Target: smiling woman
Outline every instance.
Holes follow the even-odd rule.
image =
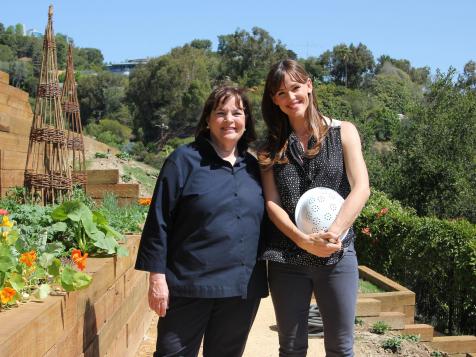
[[[266,269],[263,261],[257,262],[262,220],[264,216],[264,203],[257,160],[247,152],[248,143],[255,139],[254,123],[249,102],[241,90],[233,87],[221,87],[214,90],[207,99],[198,125],[194,142],[180,147],[169,156],[160,172],[141,239],[136,265],[136,269],[149,271],[149,305],[160,317],[158,326],[157,349],[154,356],[197,356],[202,338],[204,355],[237,357],[242,355],[248,335],[262,297],[267,295]]]

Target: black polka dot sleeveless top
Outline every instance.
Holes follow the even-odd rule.
[[[283,208],[288,214],[292,221],[295,222],[295,207],[301,195],[310,189],[317,187],[325,187],[335,190],[345,199],[350,192],[350,187],[345,170],[340,128],[342,123],[337,120],[330,121],[329,129],[322,143],[320,150],[314,158],[306,158],[298,138],[293,132],[289,135],[288,147],[285,153],[289,162],[285,164],[274,164],[273,169],[274,177]],[[331,265],[336,263],[342,258],[344,250],[353,242],[355,236],[352,227],[343,239],[342,244],[343,249],[326,258],[317,257],[299,248],[293,241],[282,234],[274,225],[266,235],[264,252],[262,258],[268,260],[285,263],[308,266]],[[311,146],[315,143],[316,139],[312,137],[308,145]]]

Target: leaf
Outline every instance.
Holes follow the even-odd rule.
[[[92,281],[92,277],[87,274],[82,272],[78,272],[69,266],[66,266],[63,271],[61,275],[61,284],[64,289],[69,292],[74,291],[85,288],[85,287],[89,286]]]
[[[49,265],[47,269],[48,273],[49,274],[56,278],[57,277],[60,275],[61,262],[60,259],[56,258],[52,261],[51,265]]]
[[[41,284],[37,290],[36,289],[34,296],[42,300],[46,299],[49,295],[51,291],[52,290],[50,285],[48,284]]]
[[[104,250],[109,254],[113,254],[116,253],[116,247],[118,247],[118,244],[116,240],[110,236],[105,236],[96,240],[94,243],[95,246]]]
[[[18,291],[17,292],[22,290],[25,286],[25,283],[21,274],[15,273],[17,272],[13,272],[11,273],[6,275],[6,281],[8,281],[14,290]]]
[[[16,242],[19,237],[19,235],[18,231],[14,230],[10,230],[8,234],[6,240],[5,238],[5,242],[9,245],[13,245]]]
[[[46,245],[45,251],[46,253],[50,253],[56,256],[57,256],[63,252],[65,251],[65,249],[64,245],[60,242],[51,242]]]
[[[43,253],[40,257],[38,261],[40,265],[41,266],[46,269],[52,264],[54,259],[55,259],[55,255],[51,253]]]
[[[57,232],[65,232],[67,229],[67,224],[64,222],[58,222],[50,226],[50,231],[51,229],[52,233]]]
[[[101,212],[97,211],[93,211],[93,222],[100,226],[104,226],[108,225],[108,221],[107,219]]]
[[[129,251],[124,246],[120,245],[119,245],[116,250],[117,254],[117,256],[122,256],[124,257],[129,255]]]
[[[16,264],[15,265],[15,260],[9,248],[9,247],[3,245],[1,246],[0,247],[0,272],[6,272],[12,269]]]

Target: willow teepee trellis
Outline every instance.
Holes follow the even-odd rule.
[[[25,172],[25,186],[29,194],[40,199],[44,204],[60,201],[71,193],[72,187],[71,173],[68,163],[67,140],[60,99],[61,94],[58,77],[56,46],[52,22],[53,6],[50,5],[48,15],[48,21],[44,37],[41,69],[29,142]]]
[[[67,61],[66,74],[62,92],[61,100],[65,122],[68,130],[67,133],[67,147],[70,153],[70,159],[72,159],[72,179],[74,185],[80,185],[85,188],[87,178],[86,174],[85,159],[84,144],[81,121],[79,104],[77,96],[77,91],[74,72],[73,53],[72,44],[69,44],[67,56]]]

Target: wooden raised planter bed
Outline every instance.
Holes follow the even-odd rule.
[[[435,336],[434,330],[431,325],[414,323],[415,305],[415,295],[412,291],[365,266],[359,266],[359,277],[370,282],[385,291],[380,293],[359,293],[357,304],[356,316],[371,324],[377,321],[384,321],[394,330],[399,330],[403,334],[419,335],[421,341],[426,343],[433,349],[445,352],[452,356],[467,356],[476,355],[476,336]]]
[[[150,324],[152,313],[149,309],[147,300],[148,278],[147,273],[133,270],[140,236],[129,234],[126,245],[129,251],[129,257],[89,258],[86,271],[93,274],[93,282],[88,288],[61,296],[50,296],[43,302],[30,302],[13,309],[0,311],[0,355],[12,357],[45,356],[134,356],[139,345]]]

